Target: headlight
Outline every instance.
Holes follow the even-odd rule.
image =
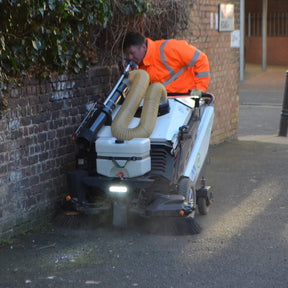
[[[109,187],[109,192],[111,193],[115,193],[124,194],[128,192],[128,187],[121,185],[113,185]]]

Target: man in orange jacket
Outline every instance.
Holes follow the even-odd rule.
[[[156,82],[162,83],[166,88],[168,94],[179,93],[188,94],[192,92],[193,95],[200,95],[205,92],[208,86],[210,77],[209,74],[209,64],[207,56],[201,51],[192,45],[188,44],[185,40],[178,40],[174,39],[166,40],[158,40],[154,41],[148,38],[145,38],[142,34],[135,32],[131,32],[126,35],[123,45],[123,48],[129,60],[137,64],[139,69],[143,69],[149,74],[151,83]]]

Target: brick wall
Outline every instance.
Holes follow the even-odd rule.
[[[179,38],[184,37],[191,43],[206,53],[208,57],[210,65],[211,78],[207,92],[214,94],[215,98],[215,115],[214,126],[212,136],[212,143],[218,143],[223,141],[228,138],[232,138],[237,135],[238,127],[238,91],[239,69],[239,48],[231,48],[231,32],[218,32],[215,28],[215,14],[218,13],[218,7],[219,1],[211,0],[204,0],[197,2],[192,6],[191,19],[192,19],[190,31],[188,34],[176,36]],[[221,1],[221,3],[230,3],[234,4],[235,21],[234,28],[236,30],[240,29],[240,0],[232,1]],[[213,25],[211,26],[210,19],[212,18]]]
[[[41,82],[34,80],[29,81],[21,88],[12,90],[8,99],[9,109],[2,112],[0,123],[0,239],[25,231],[48,220],[55,207],[57,200],[63,197],[67,192],[66,173],[74,167],[75,147],[71,139],[72,133],[78,126],[82,118],[86,113],[86,105],[95,101],[110,91],[109,83],[115,84],[119,76],[117,68],[98,67],[83,75],[63,76]],[[212,0],[192,0],[188,3],[194,3],[192,7],[190,32],[183,35],[177,35],[176,38],[185,38],[207,54],[210,61],[211,79],[208,91],[215,95],[215,119],[212,138],[212,143],[217,143],[236,136],[238,123],[238,76],[239,64],[238,49],[230,47],[230,32],[219,32],[215,30],[215,15],[218,11],[218,1]],[[226,3],[235,3],[235,29],[239,29],[239,0],[234,0]],[[210,18],[212,12],[213,18],[213,28],[210,30]]]
[[[2,118],[0,122],[0,229],[0,239],[30,229],[34,226],[47,221],[49,215],[54,211],[57,200],[66,194],[66,173],[73,168],[75,157],[75,147],[71,137],[74,130],[79,124],[82,118],[86,113],[86,104],[94,102],[100,97],[108,93],[110,88],[108,84],[111,76],[111,69],[105,68],[95,68],[85,75],[73,76],[63,76],[41,83],[35,80],[27,82],[22,88],[12,90],[8,99],[9,109],[2,112]]]

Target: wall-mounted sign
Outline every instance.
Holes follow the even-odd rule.
[[[240,48],[240,30],[236,30],[232,32],[231,35],[231,48]]]
[[[233,31],[234,29],[234,4],[219,4],[219,31]]]

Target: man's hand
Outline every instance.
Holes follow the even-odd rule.
[[[201,90],[194,89],[190,91],[190,96],[196,96],[201,97],[203,93]]]

